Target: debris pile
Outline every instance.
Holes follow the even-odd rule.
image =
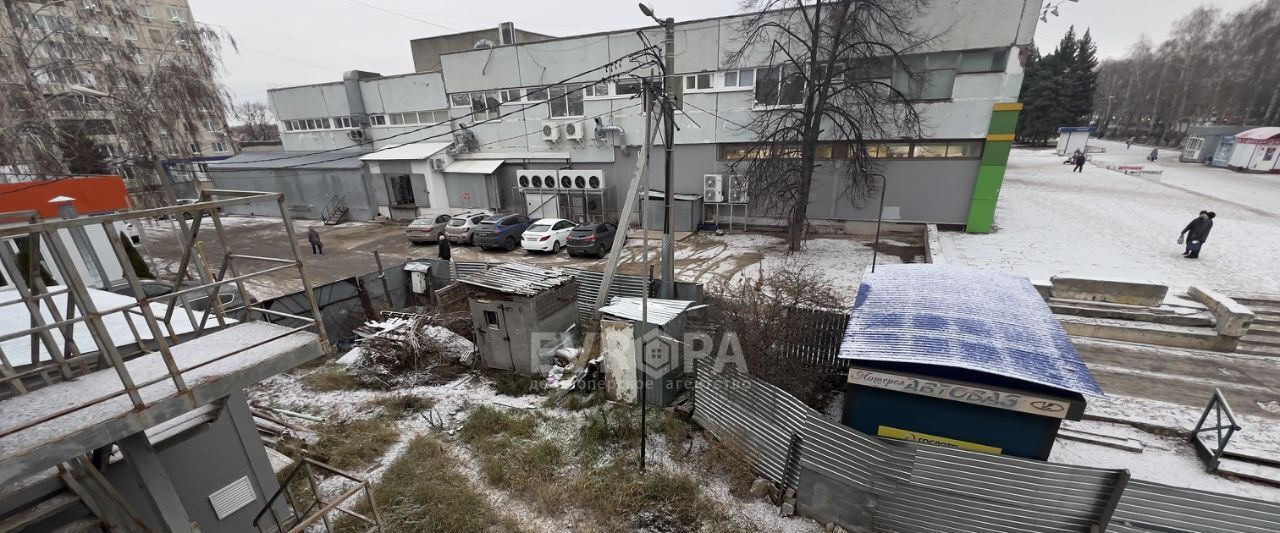
[[[338,363],[347,365],[351,373],[367,384],[382,388],[406,387],[441,383],[453,379],[469,365],[476,348],[473,343],[447,327],[450,318],[435,313],[397,314],[380,320],[371,320],[354,331],[357,337],[354,349],[338,359]]]

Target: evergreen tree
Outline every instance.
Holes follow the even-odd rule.
[[[29,287],[31,287],[31,281],[29,278],[27,266],[30,260],[30,247],[27,237],[19,237],[14,239],[18,249],[16,260],[21,275]],[[41,280],[46,287],[57,284],[55,280],[45,268],[42,262],[38,262],[38,269]]]
[[[1074,59],[1073,74],[1075,78],[1077,95],[1071,100],[1075,106],[1071,111],[1078,120],[1088,121],[1088,117],[1092,116],[1095,102],[1094,97],[1098,82],[1098,71],[1097,47],[1092,38],[1090,31],[1086,31],[1079,41],[1077,50]]]
[[[77,175],[98,175],[111,173],[106,164],[106,156],[97,143],[90,139],[84,130],[79,129],[69,132],[60,138],[59,147],[63,156],[64,162],[70,174]]]
[[[1071,26],[1052,53],[1042,56],[1033,46],[1029,51],[1024,69],[1024,80],[1020,100],[1024,105],[1017,128],[1017,137],[1020,142],[1032,144],[1044,144],[1056,136],[1057,128],[1085,125],[1092,113],[1093,95],[1097,82],[1096,47],[1088,31],[1080,38]]]

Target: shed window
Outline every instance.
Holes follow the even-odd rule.
[[[489,329],[493,329],[496,330],[500,329],[497,313],[494,311],[485,310],[484,313],[484,317],[486,325]]]

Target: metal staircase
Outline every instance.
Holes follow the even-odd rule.
[[[323,221],[324,225],[336,225],[346,220],[349,210],[344,196],[334,196],[322,211]]]
[[[0,532],[37,531],[70,532],[145,532],[148,528],[87,457],[76,457],[45,476],[5,495],[5,505],[13,506],[0,514]]]

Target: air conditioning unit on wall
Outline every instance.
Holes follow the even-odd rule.
[[[429,158],[430,168],[433,170],[439,171],[443,171],[447,165],[446,159],[439,157]]]
[[[593,170],[569,169],[559,171],[559,181],[562,188],[586,191],[604,191],[603,170]]]
[[[706,203],[720,203],[724,202],[723,174],[708,174],[704,176],[703,198]]]
[[[748,203],[749,195],[749,184],[745,175],[730,175],[728,182],[728,190],[727,199],[729,203],[742,204]]]
[[[558,142],[560,139],[560,126],[557,122],[542,122],[542,139],[547,142]]]
[[[583,139],[584,124],[577,122],[571,122],[563,125],[564,133],[566,139],[580,141]]]
[[[546,182],[550,182],[554,183],[556,179],[553,171],[535,170],[526,169],[517,171],[517,186],[523,189],[535,189],[539,190],[543,189]]]

